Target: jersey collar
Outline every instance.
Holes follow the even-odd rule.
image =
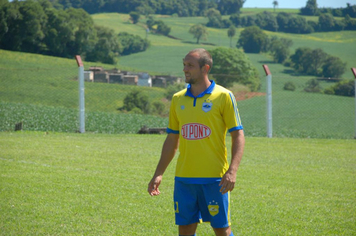
[[[214,89],[215,85],[215,82],[212,80],[210,80],[211,84],[207,89],[197,96],[198,97],[202,97],[206,94],[211,94]],[[191,84],[188,84],[186,94],[185,92],[185,96],[189,96],[194,98],[194,96],[191,92]]]

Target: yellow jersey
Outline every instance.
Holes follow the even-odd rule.
[[[176,168],[176,178],[187,183],[208,183],[220,180],[229,167],[227,159],[227,153],[225,141],[227,131],[231,132],[235,130],[239,130],[243,129],[235,98],[232,92],[218,85],[211,81],[211,85],[202,93],[195,98],[190,91],[190,85],[185,89],[173,95],[170,110],[169,121],[167,133],[172,133],[179,134],[179,155]]]

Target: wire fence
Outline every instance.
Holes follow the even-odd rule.
[[[86,68],[84,73],[85,115],[85,131],[99,133],[143,133],[147,132],[162,133],[167,126],[170,101],[172,94],[185,86],[184,79],[168,75],[153,75],[143,72],[122,71],[116,68],[104,68],[93,66]],[[52,64],[47,67],[43,66],[24,65],[20,67],[2,65],[0,69],[0,131],[12,131],[16,130],[54,132],[79,132],[79,111],[78,68],[74,60],[65,65]],[[355,98],[303,92],[300,87],[295,91],[286,91],[281,88],[281,77],[272,76],[272,95],[273,137],[324,138],[335,138],[350,139],[355,137]],[[232,90],[237,98],[240,113],[246,136],[263,137],[267,136],[265,76],[261,76],[262,88],[260,92],[236,91]],[[137,100],[140,108],[131,107]]]

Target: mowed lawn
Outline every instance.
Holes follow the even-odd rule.
[[[165,135],[129,135],[50,133],[41,132],[1,132],[0,140],[0,235],[177,235],[177,228],[174,224],[174,215],[172,195],[175,161],[169,166],[160,187],[162,194],[157,197],[150,197],[147,192],[147,186],[158,161]],[[355,183],[356,153],[355,140],[267,138],[246,137],[245,154],[238,173],[238,178],[235,190],[231,193],[232,209],[232,228],[235,235],[356,235],[356,187]],[[198,229],[198,235],[213,235],[208,224],[201,224]],[[228,149],[232,144],[227,136]]]

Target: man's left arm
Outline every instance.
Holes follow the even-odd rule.
[[[245,142],[244,133],[245,132],[241,129],[242,130],[237,130],[230,132],[231,137],[232,141],[231,154],[231,161],[230,166],[226,173],[224,175],[220,183],[221,188],[220,191],[224,194],[228,192],[233,190],[235,186],[236,178],[237,171],[241,161],[243,154]]]

